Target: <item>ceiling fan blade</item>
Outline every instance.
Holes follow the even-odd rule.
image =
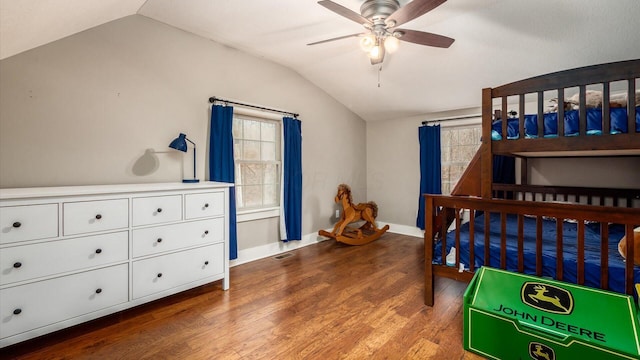
[[[451,38],[444,36],[431,33],[413,30],[403,29],[396,29],[394,32],[394,36],[398,31],[403,34],[397,38],[400,40],[410,42],[422,45],[444,48],[448,48],[455,40]]]
[[[318,5],[319,4],[332,11],[342,16],[360,24],[367,24],[371,25],[372,23],[370,20],[351,10],[330,0],[321,0],[323,1],[318,1]]]
[[[337,37],[324,40],[311,43],[307,44],[308,45],[315,45],[333,41],[339,40],[352,37],[356,37],[366,35],[366,33],[357,33],[359,34],[354,34]]]
[[[406,5],[397,10],[388,17],[385,21],[388,24],[393,27],[398,26],[416,18],[432,10],[447,1],[445,0],[413,0]],[[392,20],[394,24],[391,25]]]

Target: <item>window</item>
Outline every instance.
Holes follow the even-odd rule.
[[[448,195],[455,186],[470,162],[476,153],[481,143],[481,137],[482,131],[481,126],[457,126],[443,127],[441,131],[442,181],[442,193]]]
[[[233,130],[235,170],[236,202],[237,210],[261,209],[279,206],[280,196],[280,179],[281,175],[280,148],[280,122],[247,115],[238,114],[234,116]]]

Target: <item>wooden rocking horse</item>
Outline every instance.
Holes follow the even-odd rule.
[[[343,210],[340,219],[334,227],[332,232],[328,232],[324,230],[319,230],[319,235],[328,237],[350,245],[361,245],[366,244],[377,239],[389,229],[389,225],[385,225],[382,229],[377,227],[375,220],[377,216],[378,208],[376,203],[372,201],[365,203],[361,203],[354,205],[352,201],[351,190],[349,186],[345,184],[340,184],[335,199],[335,203],[341,203]],[[354,222],[362,221],[366,222],[358,228],[349,227],[348,225]]]

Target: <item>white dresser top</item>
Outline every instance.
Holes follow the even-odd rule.
[[[127,184],[99,185],[66,186],[52,187],[4,188],[0,190],[0,200],[7,200],[21,198],[37,198],[67,196],[77,196],[102,194],[137,193],[149,191],[173,191],[196,190],[202,190],[233,187],[233,183],[228,183],[204,181],[199,183],[183,183],[179,182],[165,183],[149,183]]]

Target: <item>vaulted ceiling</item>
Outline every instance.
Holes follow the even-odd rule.
[[[313,0],[0,0],[0,60],[119,18],[136,14],[150,18],[288,67],[321,88],[367,121],[388,120],[436,112],[476,107],[480,105],[481,88],[498,85],[549,72],[606,62],[640,58],[640,32],[637,25],[640,17],[640,0],[603,1],[599,0],[449,0],[432,11],[403,25],[404,28],[441,34],[456,39],[451,48],[443,49],[402,42],[397,52],[387,55],[382,65],[373,66],[358,44],[360,38],[354,37],[311,46],[306,44],[326,39],[363,32],[361,26],[322,7]],[[363,0],[333,0],[339,4],[358,13]],[[409,0],[399,0],[403,7]]]

